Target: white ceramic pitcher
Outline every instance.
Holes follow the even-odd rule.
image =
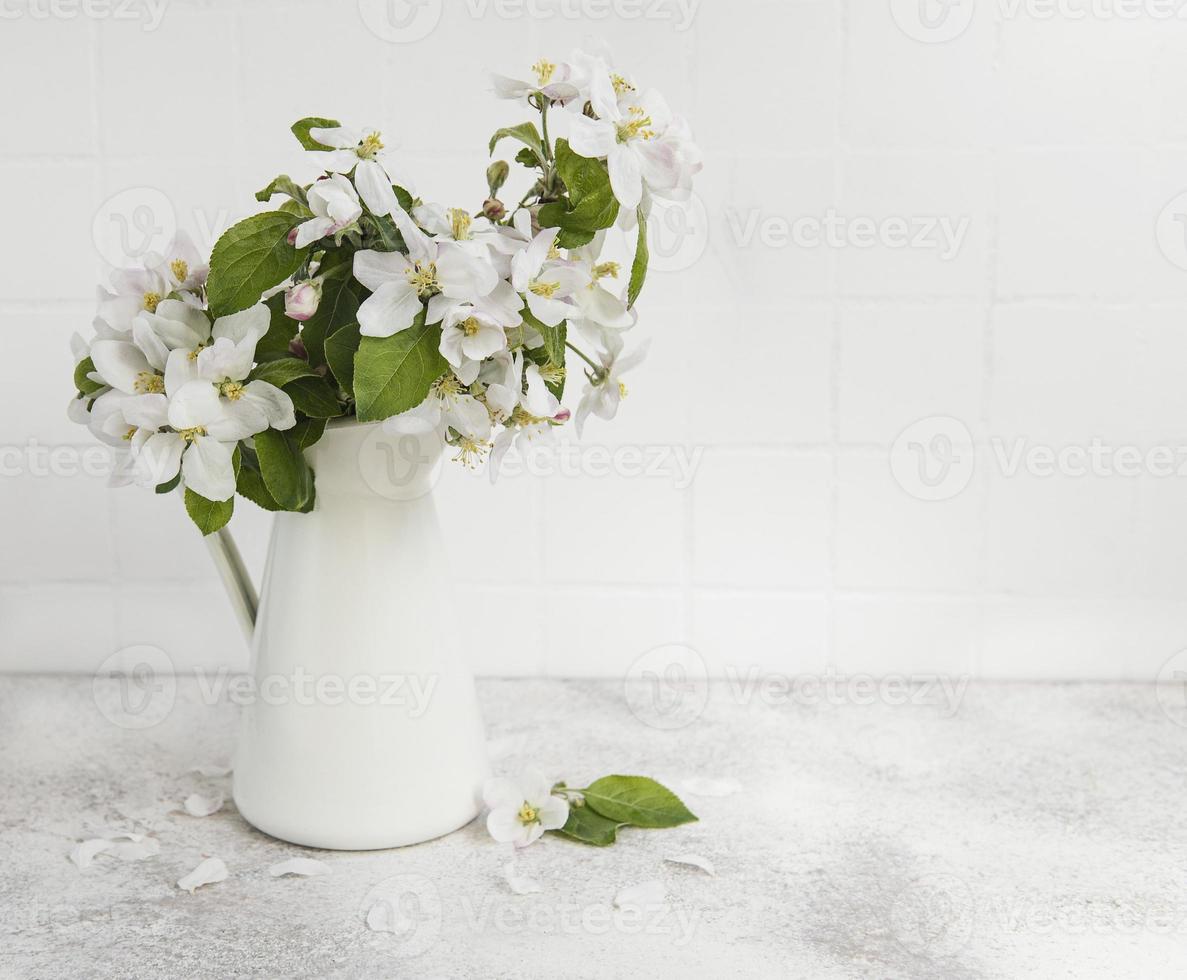
[[[320,848],[362,850],[414,844],[448,833],[474,819],[480,807],[480,787],[489,773],[483,728],[471,674],[460,654],[444,569],[445,557],[431,492],[441,465],[442,446],[438,435],[390,435],[380,424],[330,423],[323,437],[306,455],[316,474],[316,506],[310,514],[276,513],[259,605],[234,543],[225,530],[207,539],[235,607],[252,640],[253,699],[243,710],[234,768],[234,800],[243,817],[265,833],[293,843]]]

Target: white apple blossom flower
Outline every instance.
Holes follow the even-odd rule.
[[[470,304],[462,304],[450,310],[442,320],[442,333],[439,348],[441,353],[454,369],[454,373],[463,384],[470,385],[476,380],[483,360],[506,346],[506,338],[503,327],[489,314]]]
[[[495,73],[490,75],[495,95],[503,99],[525,99],[539,91],[551,101],[566,102],[577,99],[581,96],[584,84],[588,84],[588,78],[583,79],[575,66],[564,62],[556,63],[540,58],[530,69],[535,76],[535,81],[517,79]]]
[[[393,434],[420,434],[437,431],[459,450],[459,459],[469,464],[482,457],[488,449],[492,426],[487,407],[470,393],[467,388],[452,372],[434,382],[425,400],[415,408],[385,420],[384,429]],[[457,435],[450,436],[450,429]]]
[[[97,317],[111,331],[118,333],[130,333],[133,319],[143,311],[154,312],[159,304],[170,293],[170,284],[156,267],[139,269],[117,269],[111,273],[109,287],[98,289],[99,308]]]
[[[193,293],[204,288],[209,271],[209,266],[186,233],[180,230],[168,245],[156,266],[171,287],[171,291]]]
[[[343,230],[357,221],[362,213],[358,194],[349,180],[340,174],[335,173],[314,183],[308,191],[308,206],[315,216],[296,227],[295,244],[296,248],[304,248],[314,242]]]
[[[356,252],[353,266],[355,278],[373,292],[359,307],[358,320],[362,336],[387,337],[410,327],[427,300],[427,323],[438,323],[449,308],[460,302],[476,303],[495,289],[499,278],[490,262],[452,243],[437,243],[422,232],[407,213],[398,210],[393,214],[410,253],[363,250]]]
[[[487,781],[483,790],[484,801],[488,807],[487,828],[492,837],[500,843],[514,843],[516,847],[525,847],[539,839],[545,831],[563,827],[569,816],[569,803],[561,797],[552,795],[549,781],[539,773],[530,770],[516,779],[496,778]]]
[[[625,299],[605,287],[602,281],[619,278],[621,269],[617,262],[599,262],[605,233],[600,231],[588,245],[569,252],[570,259],[583,284],[571,297],[579,312],[570,319],[586,337],[601,345],[605,346],[607,333],[630,329],[636,322],[636,314],[628,308]]]
[[[524,372],[524,391],[516,392],[517,400],[508,417],[503,420],[504,427],[493,440],[490,456],[490,478],[492,483],[496,481],[503,458],[510,449],[523,443],[543,442],[552,438],[554,428],[568,420],[570,414],[548,388],[539,366],[530,362]]]
[[[524,295],[532,315],[547,326],[555,326],[574,312],[574,306],[564,301],[580,288],[580,280],[576,270],[562,262],[554,247],[560,228],[545,228],[537,235],[526,248],[512,257],[512,284],[516,291]]]
[[[624,373],[641,363],[645,357],[651,341],[646,341],[630,354],[621,357],[623,344],[621,338],[612,336],[607,350],[599,353],[600,368],[589,377],[589,382],[578,405],[575,418],[577,433],[581,435],[584,423],[590,414],[606,420],[613,419],[623,398],[627,396],[627,389],[621,378]]]
[[[606,159],[613,193],[622,207],[633,210],[640,205],[645,187],[658,196],[688,196],[690,175],[700,169],[700,162],[683,123],[677,123],[670,137],[667,132],[674,122],[663,96],[652,90],[639,95],[620,77],[598,72],[591,84],[590,102],[598,118],[576,115],[571,118],[569,140],[571,148],[581,156]]]

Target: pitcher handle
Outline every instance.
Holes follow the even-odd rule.
[[[244,563],[241,555],[229,531],[225,527],[205,537],[208,548],[239,623],[250,647],[253,638],[259,602],[257,592]]]

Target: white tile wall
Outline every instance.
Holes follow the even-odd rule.
[[[465,644],[478,671],[491,674],[619,675],[652,646],[692,644],[713,671],[746,670],[980,673],[997,677],[1149,677],[1186,641],[1187,436],[1187,237],[1168,204],[1187,190],[1186,27],[1116,6],[978,2],[966,31],[944,42],[909,21],[913,5],[883,0],[703,0],[699,3],[491,3],[429,0],[421,14],[441,19],[422,40],[392,44],[367,27],[378,2],[168,0],[158,30],[138,20],[18,16],[0,21],[0,86],[6,94],[0,173],[6,229],[0,255],[0,543],[0,670],[90,670],[120,646],[161,645],[179,667],[245,664],[245,649],[200,544],[174,500],[104,489],[101,476],[42,474],[45,452],[74,460],[88,439],[64,420],[70,332],[87,329],[105,235],[102,202],[126,190],[163,193],[177,223],[205,244],[255,206],[251,194],[278,172],[305,173],[287,126],[302,114],[336,115],[396,133],[426,195],[460,201],[481,194],[486,135],[520,116],[488,95],[483,70],[522,71],[539,56],[600,36],[692,119],[707,160],[692,207],[653,222],[654,268],[639,329],[654,345],[614,426],[591,423],[583,444],[588,462],[679,450],[697,463],[687,486],[672,477],[523,475],[489,483],[451,470],[438,489]],[[1168,474],[1044,475],[1041,456],[1099,440],[1108,454],[1164,447],[1176,464]],[[976,443],[974,473],[948,494],[948,449],[936,418],[955,419]],[[234,527],[258,576],[269,518],[243,502]],[[942,222],[964,230],[954,255],[932,247]],[[828,221],[847,232],[831,244],[803,236]],[[922,465],[940,499],[924,499],[910,472]],[[1035,450],[1039,468],[1007,464]]]

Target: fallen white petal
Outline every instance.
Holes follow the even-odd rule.
[[[625,887],[619,891],[614,900],[614,905],[619,908],[645,908],[663,905],[666,897],[666,890],[662,882],[658,880],[650,880],[634,885]]]
[[[109,850],[112,855],[121,861],[135,861],[157,856],[160,852],[160,842],[154,838],[144,838],[140,840],[134,840],[114,842]]]
[[[196,868],[177,882],[178,887],[192,894],[201,886],[222,881],[228,877],[228,871],[223,861],[218,858],[208,858],[200,863]]]
[[[221,809],[224,803],[224,798],[222,794],[211,797],[205,797],[196,793],[190,795],[184,802],[185,812],[191,816],[198,817],[203,817],[211,815]]]
[[[321,861],[305,858],[294,858],[272,866],[269,870],[270,876],[279,877],[287,875],[306,876],[313,876],[331,874],[331,867]]]
[[[71,851],[69,855],[70,860],[81,870],[89,867],[97,855],[110,849],[113,845],[111,841],[103,839],[92,839],[77,844]]]
[[[209,778],[225,777],[231,773],[232,769],[228,766],[223,766],[215,764],[196,767],[192,771],[202,776]]]
[[[542,891],[540,883],[534,878],[515,874],[515,863],[511,862],[503,866],[504,877],[512,892],[518,895],[525,895],[538,893]]]
[[[742,788],[741,784],[732,779],[719,779],[695,777],[682,781],[682,788],[690,794],[706,797],[725,797],[740,792]]]
[[[705,872],[711,876],[716,876],[715,868],[711,862],[705,857],[692,853],[684,853],[664,858],[666,862],[695,867]]]

